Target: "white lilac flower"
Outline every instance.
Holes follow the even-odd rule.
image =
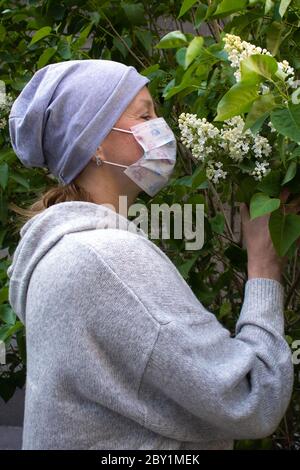
[[[240,37],[230,34],[225,34],[224,38],[224,50],[228,53],[228,57],[231,63],[232,67],[236,69],[234,75],[237,81],[241,81],[240,62],[250,56],[255,54],[259,54],[273,56],[267,49],[259,47],[245,41],[242,41]],[[287,85],[292,88],[297,88],[298,86],[299,80],[295,80],[295,73],[294,68],[290,66],[289,62],[286,59],[281,62],[277,62],[278,66],[278,69],[276,73],[277,76],[285,80]],[[268,93],[269,89],[265,85],[261,85],[262,94]]]
[[[207,155],[214,152],[214,150],[212,146],[209,146],[205,148],[206,152]]]
[[[244,120],[239,116],[234,117],[225,121],[223,127],[220,132],[221,142],[219,142],[219,146],[227,153],[230,158],[237,162],[241,162],[248,154],[252,143],[252,134],[249,129],[243,134]]]
[[[253,134],[249,128],[243,134],[244,121],[240,116],[236,116],[224,122],[224,126],[220,133],[223,140],[222,144],[222,148],[227,150],[230,157],[235,160],[242,161],[249,153],[251,149],[257,159],[263,156],[267,157],[271,154],[272,148],[269,143],[267,138],[264,137],[259,134]],[[224,143],[225,141],[227,144],[227,149]]]
[[[283,62],[278,62],[278,70],[276,74],[278,76],[284,79],[287,85],[292,88],[297,88],[298,84],[300,81],[299,80],[295,80],[295,73],[294,68],[290,66],[289,62],[285,60],[281,61]]]
[[[295,80],[291,82],[290,81],[290,85],[291,87],[296,89],[297,88],[300,86],[300,80]],[[289,81],[291,79],[288,79],[288,83]]]
[[[221,167],[223,166],[223,162],[217,162],[209,161],[206,170],[206,174],[207,178],[217,184],[221,178],[226,178],[227,172],[223,171]]]
[[[5,94],[1,93],[0,105],[0,109],[1,113],[6,114],[8,114],[12,105],[13,101],[14,101],[12,95],[9,93]]]
[[[260,158],[264,155],[265,156],[269,156],[272,150],[272,149],[267,139],[267,138],[264,137],[258,134],[257,133],[254,137],[254,142],[252,148],[256,158]]]
[[[276,132],[276,130],[273,125],[271,121],[270,121],[266,124],[270,127],[271,131],[272,132]]]
[[[12,95],[9,93],[5,94],[2,87],[2,89],[0,89],[0,130],[2,130],[6,128],[7,124],[7,117],[11,108],[13,101],[14,101]]]
[[[270,88],[266,85],[262,84],[260,86],[260,90],[263,95],[266,94],[268,94],[270,92]]]
[[[214,151],[212,145],[214,140],[219,134],[219,130],[212,124],[205,119],[207,118],[198,118],[197,115],[188,113],[181,113],[178,120],[178,124],[181,131],[181,136],[180,138],[183,144],[190,148],[193,156],[200,160],[204,160],[206,156]]]
[[[241,116],[236,116],[223,122],[223,126],[220,130],[210,123],[205,118],[199,119],[196,114],[182,113],[178,120],[181,133],[181,141],[190,148],[193,156],[202,162],[206,162],[207,170],[207,177],[215,182],[224,177],[227,173],[221,169],[222,163],[218,161],[222,155],[227,157],[238,163],[247,158],[255,157],[256,163],[256,167],[253,174],[256,178],[261,177],[267,171],[265,167],[269,165],[266,161],[258,162],[257,160],[270,156],[272,149],[267,139],[258,133],[254,135],[249,128],[243,133],[244,122]],[[213,163],[214,159],[218,163]]]
[[[282,62],[278,62],[278,69],[283,72],[286,76],[292,75],[293,77],[294,73],[294,69],[290,66],[288,61],[284,60]]]
[[[240,81],[241,77],[240,68],[240,62],[245,59],[252,55],[259,54],[272,55],[267,49],[263,49],[245,41],[242,41],[240,37],[235,35],[230,34],[226,33],[223,39],[225,43],[224,50],[228,53],[228,57],[230,61],[233,68],[238,69],[233,73],[237,81]]]
[[[6,101],[6,91],[5,82],[2,80],[0,80],[0,107],[2,107],[2,106]]]
[[[4,118],[0,118],[0,129],[5,129],[7,124],[7,120]]]
[[[254,169],[250,174],[255,177],[254,178],[254,179],[259,181],[265,176],[269,173],[270,169],[269,166],[269,162],[263,161],[262,162],[256,161],[256,165]]]

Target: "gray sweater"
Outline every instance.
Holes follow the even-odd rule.
[[[245,285],[244,300],[234,336],[201,303],[168,257],[132,222],[104,206],[86,202],[75,201],[56,204],[27,222],[21,232],[21,237],[9,269],[9,300],[16,313],[26,325],[27,351],[27,370],[23,443],[22,449],[231,449],[234,439],[255,439],[270,435],[277,427],[285,412],[291,396],[293,380],[293,369],[290,349],[284,338],[283,307],[283,286],[276,280],[261,278],[249,279]]]

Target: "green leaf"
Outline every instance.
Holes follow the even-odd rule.
[[[177,63],[184,68],[185,68],[185,59],[187,48],[188,47],[183,47],[177,50],[175,55]]]
[[[12,148],[4,148],[0,150],[0,162],[5,161],[11,161],[15,158],[15,154]]]
[[[187,279],[190,271],[195,263],[199,257],[199,251],[197,251],[192,258],[186,261],[177,268],[184,279]]]
[[[30,189],[30,185],[28,181],[22,176],[16,172],[15,171],[13,172],[11,171],[9,175],[9,178],[13,179],[15,181],[20,184],[27,189]]]
[[[226,16],[236,11],[238,11],[244,9],[247,3],[247,0],[222,0],[217,9],[212,16],[221,15],[226,15]]]
[[[279,256],[285,256],[291,246],[300,236],[300,216],[295,214],[287,214],[285,215],[279,210],[272,213],[270,217],[269,224],[270,235],[274,246]]]
[[[286,184],[289,190],[292,194],[296,194],[299,195],[300,191],[299,183],[300,179],[300,166],[298,165],[297,164],[296,176]],[[282,186],[281,189],[282,191]]]
[[[31,41],[28,46],[30,47],[32,45],[44,38],[50,35],[51,33],[52,28],[50,26],[46,26],[44,27],[43,27],[36,32],[32,38]]]
[[[37,64],[37,68],[39,69],[43,67],[48,63],[52,56],[56,53],[57,49],[56,45],[55,47],[47,48],[44,51],[39,58]]]
[[[193,189],[202,189],[207,188],[208,184],[207,181],[206,170],[199,166],[194,172],[192,176],[192,185],[191,185]]]
[[[174,87],[175,79],[172,80],[163,91],[163,97],[167,100],[173,96],[174,95],[184,90],[189,87],[199,87],[200,85],[200,81],[198,76],[193,76],[194,73],[197,73],[198,63],[194,62],[185,72],[180,83]],[[192,88],[192,92],[193,91],[195,90]]]
[[[289,104],[287,108],[278,108],[271,112],[271,121],[276,130],[281,134],[289,138],[298,143],[300,143],[300,105]]]
[[[268,195],[274,197],[278,196],[282,188],[281,187],[281,171],[279,170],[272,170],[257,184],[256,189],[263,192]]]
[[[11,399],[14,394],[16,389],[16,385],[13,380],[9,377],[2,376],[4,377],[0,377],[0,395],[1,397],[4,401],[6,403]]]
[[[283,185],[290,181],[295,177],[297,169],[297,162],[295,161],[293,161],[290,163],[285,176],[281,184]]]
[[[149,76],[153,73],[157,72],[160,68],[160,66],[159,64],[155,64],[140,71],[140,74],[144,76]]]
[[[256,187],[254,183],[253,177],[249,176],[246,176],[238,182],[238,185],[236,194],[236,198],[237,202],[245,202],[249,207],[250,201],[250,200],[256,189]]]
[[[186,203],[194,205],[198,204],[203,204],[205,207],[205,198],[203,194],[199,194],[193,194],[187,198]]]
[[[5,189],[7,185],[8,179],[8,170],[9,168],[7,163],[5,162],[0,165],[0,184],[3,189]]]
[[[13,325],[12,326],[9,324],[2,327],[0,327],[0,340],[5,341],[9,339],[11,337],[17,332],[23,329],[24,327],[23,323],[20,321],[15,321],[17,322]]]
[[[184,0],[184,1],[181,7],[179,14],[177,18],[178,19],[182,16],[189,10],[193,7],[193,5],[199,0]]]
[[[207,10],[207,5],[200,3],[196,11],[195,16],[195,28],[198,28],[204,20],[206,16]]]
[[[132,47],[132,42],[130,38],[131,37],[124,36],[122,37],[123,41],[117,37],[114,37],[113,39],[113,43],[116,48],[117,49],[118,49],[124,58],[126,58],[128,54],[128,49],[124,44],[124,42],[128,45],[129,49]]]
[[[76,49],[78,49],[82,47],[86,42],[92,28],[93,28],[94,24],[95,23],[91,22],[81,31],[79,36],[73,44],[73,48]]]
[[[298,88],[292,93],[291,98],[293,104],[299,104],[300,102],[300,87]]]
[[[274,1],[272,0],[266,0],[265,3],[265,14],[269,13],[269,11],[271,11],[274,6]]]
[[[291,2],[291,0],[282,0],[280,1],[279,12],[280,16],[283,17],[286,12],[286,11],[288,7]]]
[[[213,231],[219,234],[221,234],[224,232],[225,220],[223,214],[216,214],[216,216],[210,219],[210,224]]]
[[[180,185],[188,187],[191,187],[192,185],[192,175],[186,175],[178,179],[173,182],[172,186],[176,186]]]
[[[8,287],[6,286],[0,290],[0,303],[8,302]],[[1,242],[0,246],[2,244],[4,236],[7,231],[7,230],[2,231],[1,229],[0,234]]]
[[[188,41],[186,37],[182,32],[178,30],[179,31],[173,31],[167,34],[161,39],[157,45],[155,45],[155,48],[176,48],[188,45]]]
[[[262,77],[270,80],[275,74],[278,68],[277,61],[272,57],[268,55],[256,54],[246,58],[240,62],[241,78],[242,81],[250,80],[258,83],[262,81]]]
[[[9,229],[4,229],[0,230],[0,247],[4,248],[3,247],[4,239],[8,230]],[[3,296],[6,288],[8,291],[8,288],[3,287],[0,292],[1,292],[0,297],[0,302],[3,302]],[[8,300],[8,297],[5,299]]]
[[[259,129],[255,129],[255,124],[257,124],[256,127],[261,123],[262,124],[271,111],[276,105],[273,94],[269,93],[264,95],[260,95],[254,102],[247,116],[243,130],[244,131],[253,127],[256,132]]]
[[[136,30],[135,33],[140,43],[142,44],[146,51],[147,51],[151,50],[152,46],[153,38],[152,34],[150,31]],[[160,66],[157,63],[158,67]]]
[[[192,188],[193,189],[200,189],[207,188],[208,184],[207,181],[206,172],[203,168],[199,166],[194,172],[192,175],[186,175],[174,181],[173,184],[174,186],[181,185]]]
[[[198,55],[201,52],[204,40],[203,41],[203,37],[199,36],[195,36],[189,45],[186,51],[185,60],[185,68],[187,68],[193,61]]]
[[[287,161],[293,159],[298,159],[296,158],[300,156],[300,146],[297,147],[293,150],[291,154],[287,159]]]
[[[213,121],[223,121],[232,118],[232,117],[249,111],[251,104],[255,101],[258,96],[258,88],[256,84],[251,84],[240,81],[231,88],[223,97],[218,104],[217,109],[217,115]]]
[[[278,209],[279,208],[281,203],[280,199],[275,198],[271,198],[267,195],[263,193],[255,193],[252,197],[250,201],[250,218],[253,219],[257,217],[261,216],[274,211]]]
[[[267,48],[274,58],[277,54],[280,46],[284,38],[282,31],[284,29],[284,25],[281,23],[275,21],[270,24],[266,31],[266,44]]]
[[[0,25],[0,41],[3,41],[6,35],[6,31],[5,27],[1,24]]]
[[[218,317],[219,321],[220,320],[224,317],[229,315],[232,311],[232,306],[230,301],[224,301],[221,306],[220,309]]]
[[[14,325],[16,321],[16,315],[10,306],[11,305],[4,304],[2,305],[0,305],[0,319],[9,325]]]
[[[67,60],[71,58],[72,56],[71,48],[70,47],[70,43],[67,38],[68,37],[61,37],[57,45],[57,51],[60,56],[65,60]]]
[[[145,24],[145,12],[144,7],[142,3],[135,3],[131,4],[123,2],[122,2],[121,6],[123,9],[128,19],[132,25],[140,25]]]

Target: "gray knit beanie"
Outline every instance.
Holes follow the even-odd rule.
[[[14,151],[25,167],[46,167],[63,184],[68,184],[82,171],[119,118],[139,91],[149,82],[148,78],[138,73],[135,68],[115,61],[95,59],[71,60],[48,65],[38,70],[24,88],[14,102],[9,115],[9,129],[12,146]]]

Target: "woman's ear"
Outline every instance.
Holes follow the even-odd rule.
[[[103,156],[103,150],[101,145],[99,145],[96,150],[96,151],[93,156],[92,159],[92,160],[95,164],[98,158],[99,160],[99,157]]]

